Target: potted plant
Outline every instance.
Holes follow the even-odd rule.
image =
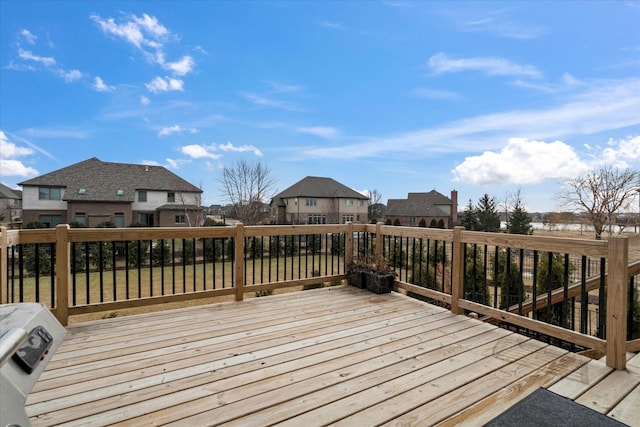
[[[362,260],[357,260],[350,264],[347,269],[348,279],[348,283],[353,286],[363,289],[367,289],[372,292],[379,294],[388,293],[392,290],[396,274],[385,260],[381,259],[375,261],[369,262]]]
[[[366,285],[365,272],[370,271],[370,266],[365,262],[360,260],[356,260],[347,267],[348,280],[348,284],[354,286],[358,288],[365,289]]]
[[[377,259],[373,264],[369,270],[364,273],[365,279],[365,285],[368,290],[377,294],[388,293],[392,290],[396,275],[388,263],[383,259]]]

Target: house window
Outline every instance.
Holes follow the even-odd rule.
[[[362,200],[358,200],[358,205],[359,207],[363,207],[364,205],[364,201]]]
[[[326,224],[326,216],[324,215],[309,215],[307,219],[307,223],[310,224]]]
[[[354,221],[354,216],[352,215],[343,215],[343,223],[352,222]]]
[[[79,223],[80,224],[86,225],[86,215],[85,213],[77,212],[75,215],[75,222]]]
[[[39,187],[39,199],[42,200],[61,200],[61,189],[56,187]]]
[[[54,228],[55,227],[61,223],[61,216],[59,215],[40,215],[39,217],[39,221],[44,224],[48,227],[50,228]]]
[[[116,192],[116,195],[119,196],[123,196],[124,194],[124,190],[120,189],[119,188]]]
[[[175,203],[175,193],[173,192],[168,192],[167,195],[167,202],[170,203]]]
[[[139,213],[138,216],[138,222],[144,225],[145,226],[153,226],[153,214],[149,213]]]
[[[114,225],[118,228],[123,228],[124,226],[124,213],[115,213],[114,216]]]
[[[142,191],[138,191],[138,201],[141,202],[147,202],[147,191],[141,190]]]
[[[307,198],[306,201],[306,206],[317,206],[317,199],[313,198]]]
[[[186,219],[185,215],[176,215],[175,218],[175,223],[178,224],[184,224],[186,223]]]
[[[352,206],[354,201],[353,199],[345,199],[345,205],[350,206]]]

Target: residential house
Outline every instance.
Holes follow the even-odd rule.
[[[393,224],[398,222],[404,226],[418,226],[422,220],[428,228],[435,219],[435,223],[442,222],[445,228],[451,228],[457,224],[458,220],[457,207],[457,190],[452,190],[449,198],[434,190],[428,192],[408,193],[408,199],[389,199],[386,208],[386,215],[387,221]]]
[[[133,223],[138,223],[148,226],[192,226],[201,225],[204,215],[200,203],[202,190],[161,166],[103,162],[95,157],[19,183],[23,189],[22,209],[24,225],[34,221],[39,221],[51,227],[64,223],[76,222],[91,227],[110,221],[117,227],[123,227]]]
[[[0,183],[0,223],[5,224],[10,228],[20,228],[22,221],[22,192],[19,190],[14,190],[7,186]]]
[[[272,222],[278,224],[313,224],[344,223],[350,221],[356,223],[367,223],[369,201],[368,197],[330,178],[308,176],[275,196],[271,202],[271,210]]]

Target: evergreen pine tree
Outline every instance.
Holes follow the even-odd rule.
[[[479,225],[478,231],[493,232],[498,232],[500,229],[500,219],[497,211],[495,198],[490,198],[488,194],[485,193],[483,197],[479,200],[476,211],[476,214]]]
[[[479,229],[479,225],[476,212],[471,200],[470,198],[468,204],[462,214],[460,220],[460,225],[464,226],[466,230],[470,230],[475,231]]]
[[[516,193],[513,210],[508,216],[507,221],[507,231],[512,234],[523,234],[528,235],[533,234],[533,228],[531,225],[531,220],[520,198],[520,193],[518,189],[517,195]]]

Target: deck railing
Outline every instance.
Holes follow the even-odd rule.
[[[54,229],[22,230],[0,229],[1,277],[0,302],[38,301],[48,305],[59,320],[66,325],[69,316],[204,298],[226,296],[241,301],[246,293],[267,294],[276,289],[295,286],[307,288],[329,283],[338,283],[347,278],[347,267],[357,260],[368,261],[384,259],[395,272],[397,290],[448,307],[455,313],[469,313],[534,336],[570,346],[572,350],[585,350],[606,355],[607,365],[624,370],[626,351],[640,352],[640,309],[638,302],[640,262],[628,264],[628,240],[615,235],[607,240],[592,240],[474,232],[458,227],[453,230],[378,225],[347,225],[249,226],[177,228],[82,229],[61,225]]]

